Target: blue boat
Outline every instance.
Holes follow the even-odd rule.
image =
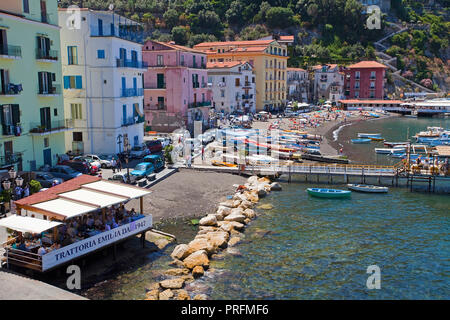
[[[315,197],[326,198],[346,198],[350,197],[352,191],[336,189],[331,189],[311,188],[307,188],[307,190],[308,194]]]
[[[357,144],[370,143],[371,141],[371,139],[365,138],[360,138],[356,139],[351,139],[352,143]]]

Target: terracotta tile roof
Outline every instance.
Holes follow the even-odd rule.
[[[294,41],[294,36],[292,35],[288,35],[286,36],[281,36],[279,37],[280,41]]]
[[[78,189],[81,185],[101,180],[101,178],[99,177],[88,175],[82,175],[77,177],[50,188],[44,191],[38,192],[25,198],[15,201],[16,204],[21,205],[30,205],[58,198],[58,194]]]
[[[268,40],[258,40],[238,41],[217,42],[203,42],[198,44],[193,47],[195,48],[206,48],[213,47],[234,46],[266,46],[275,41],[276,40],[270,39]]]
[[[205,52],[198,50],[193,49],[188,47],[175,44],[172,40],[172,42],[161,42],[154,40],[149,40],[152,42],[171,49],[183,51],[188,52],[196,53],[201,54],[205,54]],[[157,51],[155,50],[144,50],[145,46],[144,44],[143,51]]]
[[[301,68],[287,68],[287,71],[295,71],[306,72],[306,70]]]
[[[238,65],[244,64],[246,62],[238,61],[233,61],[229,62],[209,62],[207,63],[207,67],[208,69],[223,68],[229,68],[234,67]]]
[[[387,68],[386,66],[382,64],[375,61],[362,61],[355,64],[353,64],[347,67],[348,68],[350,69],[355,68]]]
[[[339,100],[340,103],[349,104],[373,104],[400,104],[404,102],[400,100],[364,100],[354,99],[350,99],[348,100]]]
[[[320,69],[324,66],[328,66],[329,68],[333,69],[337,67],[337,64],[326,64],[322,65],[317,65],[312,67],[312,69],[316,70]]]

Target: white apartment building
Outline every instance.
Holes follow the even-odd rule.
[[[305,103],[305,102],[309,102],[309,83],[310,83],[307,71],[301,68],[287,68],[287,99]]]
[[[314,75],[314,86],[313,99],[317,102],[321,100],[327,100],[332,102],[336,102],[339,100],[344,99],[344,73],[340,71],[338,65],[334,64],[327,64],[325,65],[319,65],[313,67]]]
[[[74,121],[74,128],[72,132],[67,132],[65,138],[66,150],[70,150],[75,154],[89,153],[106,154],[118,153],[124,151],[124,142],[127,141],[131,147],[142,144],[143,140],[145,120],[143,110],[143,73],[147,68],[142,62],[142,45],[137,42],[139,34],[136,30],[140,27],[136,22],[115,14],[111,11],[96,11],[84,8],[75,12],[68,9],[58,9],[60,28],[62,61],[64,105],[66,115]]]
[[[255,78],[252,67],[248,62],[242,61],[232,61],[228,62],[207,62],[208,76],[208,84],[212,90],[212,100],[215,111],[227,115],[235,112],[242,113],[256,113]]]

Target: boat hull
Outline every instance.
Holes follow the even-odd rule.
[[[370,185],[369,185],[349,184],[347,185],[348,189],[359,192],[374,193],[387,193],[389,189],[386,187],[381,187]]]
[[[358,137],[361,138],[381,138],[381,134],[379,133],[372,133],[374,134],[368,133],[358,133]]]
[[[361,144],[370,143],[371,141],[371,139],[367,138],[368,139],[362,138],[360,139],[351,139],[352,143],[355,144]]]
[[[351,191],[334,189],[326,189],[312,188],[308,188],[307,190],[308,194],[314,197],[325,198],[333,199],[342,198],[349,198],[351,194]]]

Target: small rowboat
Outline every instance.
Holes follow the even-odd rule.
[[[212,160],[211,163],[213,166],[231,167],[237,167],[237,165],[232,163],[223,162],[215,160]]]
[[[378,154],[392,154],[396,153],[405,152],[406,148],[399,148],[395,147],[397,148],[375,148],[375,152]]]
[[[326,198],[346,198],[350,197],[351,193],[351,191],[335,189],[331,189],[311,188],[307,188],[307,190],[308,194],[315,197]]]
[[[348,189],[349,189],[354,191],[372,193],[387,193],[389,189],[388,187],[381,187],[372,185],[356,184],[349,184],[347,185]]]
[[[384,145],[390,147],[394,147],[400,145],[408,145],[408,142],[384,142]]]
[[[360,138],[358,139],[351,139],[351,140],[353,144],[357,144],[370,143],[371,141],[371,139],[367,138]]]
[[[369,137],[370,140],[373,141],[378,141],[376,142],[380,141],[384,141],[384,138],[373,137]]]
[[[372,137],[377,138],[381,138],[381,134],[379,133],[358,133],[358,137],[361,138],[370,138]]]

